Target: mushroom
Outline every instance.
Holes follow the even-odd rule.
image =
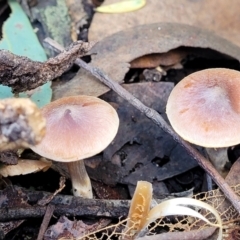
[[[217,150],[219,151],[225,152],[225,159],[226,155],[227,147],[240,143],[240,72],[233,70],[222,68],[217,68],[213,69],[208,69],[196,72],[186,77],[178,83],[172,91],[167,102],[166,111],[168,118],[174,130],[185,140],[194,144],[209,148],[221,148]],[[210,160],[216,159],[220,162],[213,162],[213,163],[217,169],[219,165],[224,165],[226,161],[215,156],[211,157],[213,151],[207,148],[207,152],[210,156]]]
[[[42,141],[37,146],[31,146],[31,149],[42,156],[52,160],[66,163],[68,167],[72,183],[73,191],[74,195],[89,198],[93,198],[91,183],[85,168],[83,159],[90,157],[99,153],[107,147],[114,138],[118,130],[119,122],[118,116],[114,108],[106,102],[98,98],[90,96],[73,96],[62,98],[52,102],[41,109],[43,115],[46,119],[46,134]]]

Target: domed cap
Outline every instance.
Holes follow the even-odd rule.
[[[233,70],[221,68],[203,70],[192,74],[191,74],[178,83],[171,93],[169,97],[166,109],[167,115],[174,130],[184,139],[190,142],[201,146],[217,148],[232,146],[240,143],[240,72]]]
[[[114,108],[106,102],[98,98],[89,96],[73,96],[59,99],[49,104],[42,108],[42,113],[46,120],[46,134],[41,143],[35,146],[31,147],[33,151],[47,158],[58,161],[65,162],[75,161],[90,157],[102,151],[111,143],[117,132],[119,124],[119,118]]]

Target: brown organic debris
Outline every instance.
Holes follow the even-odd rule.
[[[17,151],[7,150],[8,151],[4,151],[0,152],[0,162],[5,164],[12,165],[17,164],[18,162],[18,156]]]
[[[65,188],[65,181],[66,181],[65,177],[61,176],[60,179],[59,184],[59,188],[52,194],[50,196],[44,197],[37,202],[37,204],[41,206],[45,206],[47,204],[51,202],[51,201],[54,197],[55,196]]]
[[[68,8],[68,12],[71,19],[71,37],[73,41],[77,41],[77,37],[80,32],[79,29],[85,25],[87,24],[87,18],[88,18],[87,14],[84,10],[84,6],[83,1],[73,0],[65,0],[65,2]]]
[[[10,207],[14,206],[17,208],[23,208],[31,206],[28,203],[28,199],[25,194],[21,191],[19,191],[12,186],[11,187],[3,190],[0,194],[0,209],[6,208],[7,207],[12,208]],[[3,239],[3,238],[7,233],[16,228],[20,225],[26,220],[23,219],[17,220],[13,218],[14,219],[9,219],[9,221],[0,221],[0,234],[2,234],[1,239]]]
[[[80,220],[78,221],[76,220],[72,221],[67,218],[68,217],[62,216],[57,223],[49,228],[48,229],[45,234],[44,237],[45,240],[58,239],[83,239],[84,236],[88,234],[101,228],[103,228],[109,224],[109,220],[107,219],[102,219],[91,225],[87,224]]]
[[[168,52],[164,53],[156,53],[142,56],[142,57],[137,58],[130,62],[131,66],[129,67],[134,68],[154,68],[160,65],[163,66],[171,66],[181,62],[181,60],[185,58],[188,52],[186,50],[182,49],[173,49]]]
[[[119,186],[113,187],[105,184],[101,182],[92,181],[92,186],[94,190],[95,193],[99,199],[127,199],[128,195],[128,191],[123,187]]]
[[[12,92],[17,93],[33,89],[44,84],[45,83],[52,80],[57,77],[62,75],[62,73],[69,69],[77,58],[82,56],[86,54],[89,49],[91,48],[91,44],[82,42],[83,41],[78,41],[70,45],[69,48],[60,53],[57,57],[51,58],[47,61],[42,63],[30,60],[29,58],[15,55],[10,52],[6,50],[0,50],[0,84],[12,87]]]
[[[43,137],[45,133],[45,120],[37,106],[28,99],[18,99],[14,98],[12,99],[5,99],[0,101],[0,149],[1,151],[19,148],[20,147],[26,148],[30,145],[34,145],[40,142]]]

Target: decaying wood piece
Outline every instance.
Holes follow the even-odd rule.
[[[73,216],[106,217],[115,218],[126,217],[128,213],[131,202],[131,200],[116,200],[94,199],[86,199],[79,197],[68,195],[56,194],[52,199],[52,197],[53,194],[49,192],[39,191],[31,191],[15,186],[11,186],[0,191],[0,196],[6,200],[0,202],[0,222],[4,222],[13,220],[39,217],[43,217],[46,211],[47,206],[42,206],[38,204],[43,199],[51,199],[50,204],[55,205],[54,216],[61,216],[63,215],[73,217]],[[154,199],[156,200],[150,204],[153,206],[157,203],[160,203],[164,201],[164,199]],[[22,206],[18,203],[24,201],[24,199],[28,202],[29,206]],[[175,196],[171,196],[172,199]]]
[[[42,116],[40,111],[35,104],[28,99],[12,98],[14,99],[5,99],[0,101],[0,151],[8,150],[17,148],[22,147],[26,148],[30,145],[35,145],[41,140],[45,133],[45,120]]]
[[[54,216],[60,216],[64,215],[71,216],[81,216],[104,217],[110,217],[117,218],[127,216],[130,204],[130,200],[110,200],[88,199],[84,199],[79,197],[63,195],[57,195],[52,199],[51,204],[55,206],[54,212]],[[0,222],[4,222],[14,220],[39,217],[44,217],[47,207],[48,206],[41,206],[37,205],[24,207],[20,206],[9,206],[8,204],[0,208]],[[33,202],[37,202],[41,199],[50,197],[52,195],[51,193],[36,191],[31,192],[29,191],[24,191],[23,189],[22,195],[27,199],[29,204],[33,204]],[[4,191],[0,191],[0,195],[6,196]],[[18,187],[16,190],[21,192],[21,191]]]
[[[33,89],[44,84],[45,83],[52,80],[57,77],[62,75],[74,62],[77,58],[82,56],[86,54],[91,47],[91,44],[82,42],[82,41],[75,42],[57,56],[53,58],[51,58],[47,61],[42,63],[30,60],[29,58],[15,55],[10,52],[6,50],[0,50],[0,84],[12,87],[12,92],[17,93]]]

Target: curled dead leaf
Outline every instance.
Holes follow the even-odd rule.
[[[202,54],[203,49],[212,49],[214,53],[213,56],[221,54],[240,60],[240,48],[227,40],[212,33],[212,32],[188,25],[175,23],[153,23],[155,24],[142,25],[116,33],[102,40],[93,46],[89,53],[92,57],[92,65],[99,68],[117,82],[122,83],[125,75],[129,70],[131,66],[130,63],[134,60],[143,56],[153,54],[157,54],[170,53],[170,50],[177,49],[180,47],[201,48],[196,54]],[[96,96],[99,96],[108,91],[108,87],[101,83],[92,76],[92,74],[80,69],[77,75],[69,82],[64,85],[64,89],[59,88],[54,90],[54,99],[68,95],[84,94]]]
[[[142,56],[142,57],[137,58],[130,62],[131,66],[129,67],[134,68],[154,68],[160,65],[163,66],[169,66],[174,65],[178,63],[184,58],[186,57],[187,53],[188,52],[182,49],[173,49],[168,52],[164,53],[156,53]]]

